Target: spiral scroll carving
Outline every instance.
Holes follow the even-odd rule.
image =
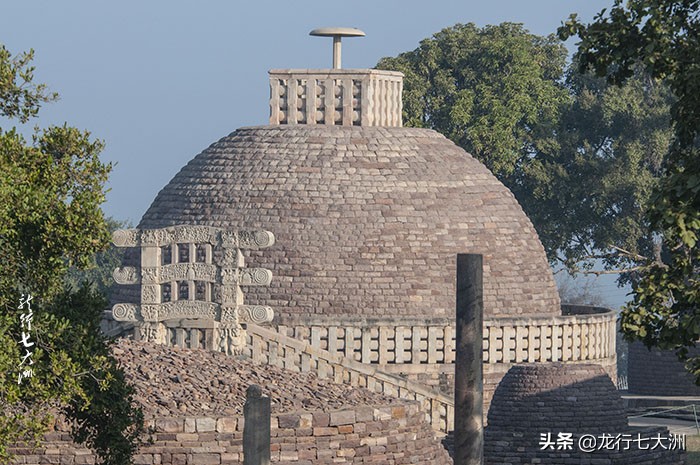
[[[136,321],[136,305],[130,304],[115,304],[112,309],[112,314],[113,318],[117,321]]]
[[[113,278],[117,284],[125,285],[138,283],[137,269],[134,267],[119,267],[115,268],[112,274]]]
[[[256,285],[260,286],[265,285],[269,285],[272,279],[272,273],[270,270],[262,268],[252,268],[250,269],[242,269],[240,275],[239,281],[240,285]]]
[[[249,306],[245,305],[239,307],[238,313],[240,322],[246,322],[258,324],[271,322],[274,316],[274,312],[272,308],[267,306]]]

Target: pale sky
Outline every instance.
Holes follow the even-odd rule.
[[[268,124],[268,70],[274,68],[330,68],[331,39],[311,37],[307,33],[316,27],[341,26],[361,28],[368,36],[343,40],[343,68],[372,68],[380,58],[417,48],[419,41],[455,23],[498,24],[506,21],[523,23],[530,32],[542,35],[551,34],[573,12],[589,22],[598,11],[612,4],[612,0],[583,0],[403,1],[361,0],[341,2],[312,0],[288,1],[123,1],[67,0],[61,1],[13,0],[4,2],[0,14],[0,41],[13,53],[35,48],[36,79],[61,94],[61,101],[48,105],[28,127],[67,123],[86,130],[107,143],[102,159],[115,163],[104,208],[107,215],[136,224],[157,193],[188,161],[212,143],[241,126]]]

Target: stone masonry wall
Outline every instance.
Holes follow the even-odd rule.
[[[641,342],[629,344],[628,373],[629,394],[668,396],[700,396],[700,386],[695,385],[693,377],[686,370],[683,364],[678,359],[673,351],[648,350]],[[698,351],[689,355],[699,355],[700,351]]]
[[[395,405],[374,407],[362,406],[329,412],[317,411],[273,415],[271,419],[271,458],[273,463],[302,465],[347,463],[352,464],[378,463],[385,464],[400,464],[451,465],[451,460],[427,423],[417,403],[397,401]],[[242,417],[176,417],[152,420],[147,424],[155,428],[154,443],[141,448],[134,461],[134,465],[231,465],[243,463],[242,441],[244,421]],[[44,447],[34,451],[25,447],[10,449],[17,455],[14,463],[26,465],[53,464],[71,465],[95,464],[95,456],[88,450],[75,445],[66,431],[57,431],[46,435]]]

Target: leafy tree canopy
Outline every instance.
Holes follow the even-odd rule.
[[[89,286],[73,287],[64,285],[65,274],[71,265],[84,266],[108,244],[109,232],[100,207],[104,199],[104,185],[111,167],[98,159],[103,143],[91,139],[89,133],[64,125],[35,131],[30,144],[13,128],[0,130],[0,328],[0,462],[9,461],[8,446],[18,441],[38,440],[51,422],[53,413],[61,411],[73,422],[73,438],[93,448],[106,464],[128,464],[143,426],[142,413],[131,405],[133,390],[126,382],[99,331],[99,323],[106,300]],[[0,116],[25,122],[37,114],[41,104],[55,99],[56,95],[32,81],[31,52],[14,57],[0,44]],[[31,335],[33,375],[19,381],[20,364],[27,351],[21,342],[23,330]],[[33,296],[31,330],[21,324],[19,315],[28,313],[28,307],[19,310],[20,298],[29,294]]]
[[[384,58],[377,64],[378,68],[402,71],[405,75],[404,86],[404,120],[406,125],[436,129],[482,161],[497,175],[510,175],[520,159],[552,143],[552,125],[557,121],[561,104],[567,99],[566,91],[559,82],[565,64],[566,50],[554,36],[541,37],[530,34],[518,24],[505,23],[498,26],[490,26],[480,29],[473,24],[459,25],[440,31],[431,38],[423,40],[417,49],[394,58]]]
[[[635,69],[641,68],[652,77],[667,82],[675,98],[671,111],[673,139],[663,166],[664,173],[647,205],[647,216],[651,227],[663,243],[655,255],[643,258],[639,279],[634,288],[634,300],[622,313],[622,328],[630,339],[640,339],[649,346],[676,348],[682,358],[687,357],[687,347],[694,346],[700,337],[700,243],[700,0],[632,0],[625,2],[616,0],[607,15],[605,9],[588,25],[581,24],[574,15],[558,30],[562,39],[576,35],[580,38],[579,51],[579,67],[581,71],[593,70],[613,84],[626,83],[634,74]],[[700,383],[700,359],[691,359],[689,365]]]
[[[531,34],[519,24],[505,23],[497,26],[456,25],[422,41],[417,49],[379,61],[378,68],[399,70],[404,73],[404,121],[409,126],[428,127],[441,132],[485,164],[512,190],[537,229],[551,262],[565,264],[570,271],[590,270],[601,258],[609,271],[635,270],[640,257],[652,251],[657,240],[643,211],[662,171],[671,135],[668,115],[672,97],[667,87],[639,69],[633,70],[626,85],[620,89],[593,75],[577,73],[578,57],[571,66],[566,66],[567,51],[555,36],[542,37]]]

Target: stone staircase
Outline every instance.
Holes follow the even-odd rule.
[[[303,341],[282,334],[272,329],[265,328],[255,324],[249,323],[246,328],[247,340],[243,353],[259,363],[268,364],[297,372],[308,372],[316,374],[320,378],[325,378],[336,382],[364,388],[399,398],[418,401],[426,415],[426,419],[437,432],[446,433],[453,429],[454,407],[453,399],[424,385],[393,374],[383,372],[375,365],[365,364],[351,359],[313,346]]]

